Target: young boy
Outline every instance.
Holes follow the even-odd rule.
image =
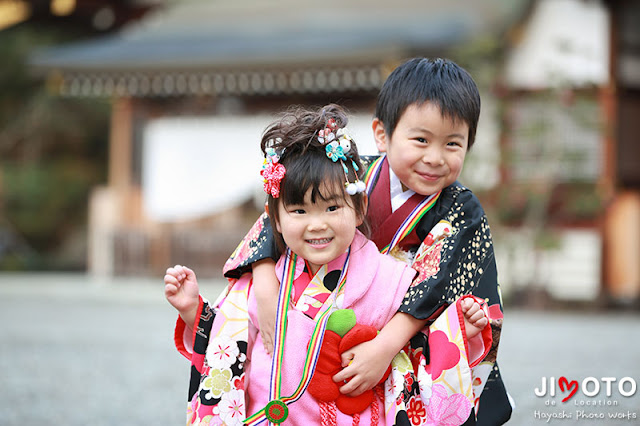
[[[372,127],[377,146],[383,156],[374,161],[367,174],[369,201],[368,217],[373,231],[372,239],[381,250],[408,262],[420,274],[407,293],[399,311],[374,339],[343,353],[343,370],[333,377],[336,382],[350,380],[340,389],[343,394],[357,395],[376,384],[396,353],[410,340],[409,354],[423,353],[429,363],[428,338],[421,330],[432,321],[450,304],[463,295],[470,294],[486,300],[493,334],[493,345],[487,357],[473,369],[477,424],[496,425],[505,423],[511,415],[511,407],[495,361],[502,321],[501,303],[492,241],[486,217],[478,200],[471,191],[457,182],[467,152],[474,143],[480,108],[480,99],[477,87],[469,74],[455,63],[445,59],[414,58],[397,67],[385,82],[379,95]],[[234,277],[252,267],[256,294],[260,302],[259,320],[265,345],[271,342],[278,282],[274,274],[271,235],[268,222],[264,219],[257,235],[250,233],[225,266],[225,275]],[[403,394],[409,413],[419,391],[414,389]],[[466,424],[475,424],[473,412]]]

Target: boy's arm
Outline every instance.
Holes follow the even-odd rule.
[[[265,350],[271,355],[273,348],[273,339],[278,297],[279,281],[275,273],[275,262],[279,254],[275,246],[273,233],[268,215],[264,212],[257,220],[224,265],[223,272],[226,278],[238,278],[246,272],[251,272],[253,277],[253,288],[258,305],[258,323]]]
[[[339,382],[351,378],[348,383],[341,387],[341,393],[356,396],[373,387],[379,382],[396,354],[401,351],[413,336],[425,327],[427,320],[417,319],[405,313],[397,312],[374,339],[356,346],[342,354],[343,365],[344,369],[334,376],[334,381]],[[471,299],[464,299],[461,303],[461,308],[467,340],[474,339],[488,324],[488,319],[478,303]]]
[[[274,332],[279,290],[279,281],[275,272],[275,263],[270,257],[256,262],[252,264],[253,276],[253,289],[257,303],[257,313],[260,332],[265,350],[269,355],[273,352]]]
[[[260,260],[271,259],[275,262],[279,257],[268,215],[264,212],[257,220],[237,247],[226,262],[223,268],[223,273],[225,277],[238,279],[245,273],[252,272],[252,265]]]

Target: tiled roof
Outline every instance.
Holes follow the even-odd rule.
[[[144,18],[113,35],[90,41],[55,47],[36,53],[32,58],[33,68],[57,74],[63,93],[92,95],[126,93],[140,96],[200,92],[258,93],[280,91],[310,91],[377,88],[380,78],[380,67],[408,56],[440,54],[448,48],[485,33],[502,31],[518,17],[526,5],[526,0],[439,1],[431,0],[351,0],[347,1],[259,0],[181,0]]]

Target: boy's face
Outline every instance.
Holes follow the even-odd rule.
[[[461,120],[455,121],[442,116],[439,106],[427,102],[421,105],[411,104],[403,113],[392,135],[386,134],[383,123],[375,118],[372,125],[377,147],[380,152],[386,152],[390,166],[403,185],[405,190],[410,189],[422,195],[430,195],[448,186],[457,180],[461,172],[468,147],[469,124]]]

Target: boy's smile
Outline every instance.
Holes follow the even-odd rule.
[[[448,117],[443,117],[438,106],[430,102],[426,102],[422,105],[416,104],[409,105],[401,117],[392,135],[387,135],[382,122],[375,118],[372,125],[377,146],[380,152],[386,152],[390,166],[401,182],[405,190],[410,189],[422,195],[430,195],[454,183],[461,173],[468,146],[469,127],[467,123],[461,120],[453,120]]]

